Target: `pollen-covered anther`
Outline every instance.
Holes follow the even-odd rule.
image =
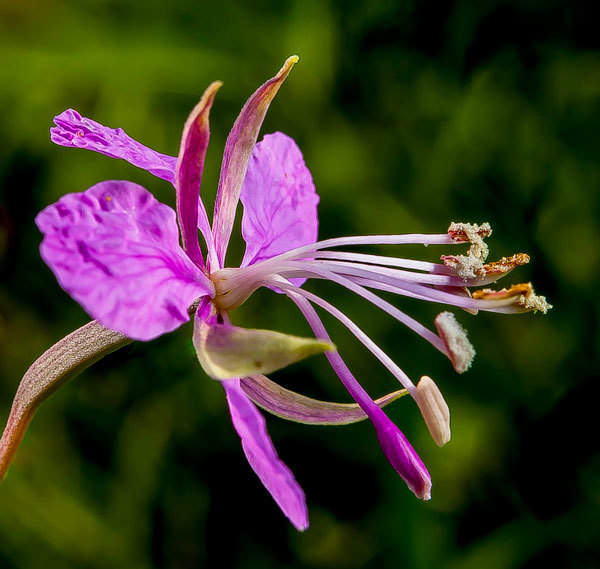
[[[508,289],[504,289],[497,291],[486,289],[476,291],[472,294],[474,299],[499,301],[514,299],[510,304],[520,312],[539,311],[545,314],[552,308],[552,304],[548,303],[545,297],[535,294],[531,283],[520,283],[522,284],[513,285]]]
[[[417,385],[415,398],[430,433],[435,443],[440,447],[446,444],[451,438],[450,419],[450,412],[448,406],[435,382],[429,376],[423,376]]]
[[[455,243],[471,243],[468,251],[466,255],[460,255],[442,256],[445,265],[453,269],[459,277],[465,280],[474,279],[483,274],[484,263],[489,253],[489,249],[483,238],[490,236],[492,231],[489,223],[478,224],[460,223],[452,222],[448,229],[448,234]]]
[[[496,276],[500,277],[505,275],[517,267],[529,263],[530,259],[529,255],[524,253],[520,253],[507,257],[503,257],[499,260],[484,264],[484,260],[470,253],[466,255],[443,255],[440,257],[446,267],[452,270],[456,275],[465,280],[474,279],[483,279]]]
[[[529,311],[533,310],[535,312],[539,311],[545,314],[552,308],[552,304],[548,303],[545,297],[532,293],[529,295],[520,297],[515,304],[525,311]]]
[[[456,319],[453,313],[445,311],[439,314],[435,319],[435,324],[439,334],[444,343],[451,361],[457,373],[463,373],[469,369],[476,353],[468,338],[465,330]]]
[[[466,255],[444,255],[440,257],[445,266],[453,270],[457,276],[461,278],[465,281],[472,279],[481,278],[485,277],[484,266],[483,260],[476,256],[470,254]]]
[[[512,284],[508,289],[504,288],[500,290],[495,290],[487,288],[475,291],[472,294],[473,298],[479,300],[505,300],[513,298],[527,297],[534,293],[531,283]]]
[[[500,260],[485,264],[482,270],[484,275],[503,275],[511,271],[515,268],[527,264],[530,260],[530,256],[524,253],[519,253],[508,257],[502,257]]]
[[[482,239],[490,236],[492,232],[491,225],[487,222],[485,222],[480,225],[460,222],[452,222],[448,229],[448,233],[452,240],[458,242],[472,242],[475,235]]]

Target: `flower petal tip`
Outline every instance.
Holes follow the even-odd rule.
[[[294,54],[287,58],[284,64],[283,68],[287,68],[288,67],[290,68],[297,63],[300,59],[298,55]]]
[[[304,520],[298,521],[295,522],[291,520],[290,520],[294,526],[297,531],[301,532],[305,532],[309,527],[309,523],[308,519]]]
[[[430,484],[427,489],[425,493],[420,498],[425,501],[427,501],[431,500],[431,484]]]

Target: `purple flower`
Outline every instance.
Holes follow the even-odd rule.
[[[157,201],[145,188],[128,181],[104,181],[79,194],[68,194],[42,211],[35,220],[44,237],[40,252],[64,289],[102,326],[132,339],[146,341],[167,333],[194,317],[193,343],[204,371],[224,386],[232,419],[248,461],[284,513],[299,531],[309,527],[304,493],[290,471],[277,456],[257,405],[283,418],[314,424],[342,424],[370,418],[385,456],[418,498],[430,499],[430,474],[404,435],[381,408],[407,392],[416,402],[435,441],[441,446],[450,439],[449,409],[433,380],[425,376],[416,384],[347,316],[330,303],[301,287],[308,278],[326,279],[359,295],[416,332],[448,358],[460,374],[468,368],[475,352],[453,314],[444,311],[436,319],[437,334],[371,291],[378,290],[459,307],[471,312],[486,310],[501,312],[546,311],[550,306],[526,284],[496,292],[486,289],[471,295],[468,288],[488,284],[529,260],[525,254],[486,264],[489,226],[453,223],[446,233],[430,235],[373,235],[317,241],[317,196],[312,177],[294,140],[278,131],[255,143],[267,108],[298,58],[290,57],[278,73],[258,89],[245,104],[227,139],[212,224],[198,195],[209,134],[208,114],[221,83],[211,83],[185,124],[178,157],[166,156],[144,146],[119,129],[107,128],[69,109],[56,117],[50,138],[59,145],[90,149],[132,163],[175,185],[177,212]],[[374,402],[338,355],[314,305],[333,315],[346,326],[404,387]],[[315,338],[302,338],[272,331],[239,328],[231,324],[229,314],[261,286],[287,295],[297,306],[313,330]],[[264,375],[309,355],[323,352],[357,405],[324,403],[292,392],[272,382]],[[433,245],[470,244],[467,254],[442,256],[443,264],[338,250],[345,245],[407,244]],[[239,199],[243,205],[242,232],[247,248],[239,268],[225,267],[225,258]],[[198,228],[204,238],[206,255],[202,253],[198,238]]]

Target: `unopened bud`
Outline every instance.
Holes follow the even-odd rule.
[[[450,421],[450,413],[449,408],[442,395],[439,389],[431,378],[427,376],[423,376],[417,385],[415,398],[429,431],[435,443],[440,447],[446,444],[451,438]]]
[[[269,373],[312,355],[335,350],[335,345],[315,338],[304,338],[269,330],[247,329],[225,324],[216,324],[212,325],[197,319],[193,339],[199,361],[205,372],[214,379],[220,380]]]

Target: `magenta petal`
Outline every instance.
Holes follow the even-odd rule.
[[[213,82],[206,90],[200,101],[191,112],[185,124],[182,136],[176,171],[177,213],[182,235],[183,248],[192,260],[200,267],[204,268],[204,263],[199,246],[197,229],[199,220],[204,236],[211,235],[206,213],[199,216],[199,206],[203,207],[199,199],[200,184],[203,170],[205,157],[210,137],[209,126],[209,113],[217,91],[221,87],[221,82]]]
[[[254,147],[240,195],[244,208],[242,223],[242,234],[247,244],[242,266],[253,264],[294,248],[310,244],[316,242],[318,229],[317,206],[319,200],[310,172],[305,164],[300,150],[294,140],[282,133],[278,132],[266,136]],[[306,279],[295,279],[300,285]]]
[[[297,55],[288,58],[278,73],[256,90],[243,107],[233,126],[226,143],[222,164],[218,190],[216,198],[213,219],[213,231],[218,262],[222,266],[233,227],[242,184],[244,180],[249,160],[257,139],[259,131],[269,106],[293,66],[298,60]]]
[[[155,151],[141,144],[126,134],[121,128],[113,129],[102,125],[90,119],[83,117],[74,109],[69,109],[54,118],[55,126],[50,129],[51,140],[58,145],[69,147],[83,148],[98,152],[114,158],[124,159],[130,163],[172,183],[175,179],[176,158]]]
[[[288,467],[279,459],[272,442],[267,432],[264,418],[252,402],[241,389],[239,379],[223,381],[227,397],[233,424],[242,442],[242,446],[247,459],[253,469],[286,516],[299,531],[305,531],[308,527],[308,514],[304,492],[295,479]]]
[[[149,340],[175,329],[188,320],[188,307],[198,298],[215,292],[212,283],[196,265],[185,255],[178,242],[178,230],[174,210],[157,201],[144,187],[126,181],[107,181],[98,184],[81,193],[64,195],[58,202],[47,207],[35,219],[44,236],[41,246],[42,257],[53,271],[62,287],[94,318],[98,320],[106,327],[138,340]]]

